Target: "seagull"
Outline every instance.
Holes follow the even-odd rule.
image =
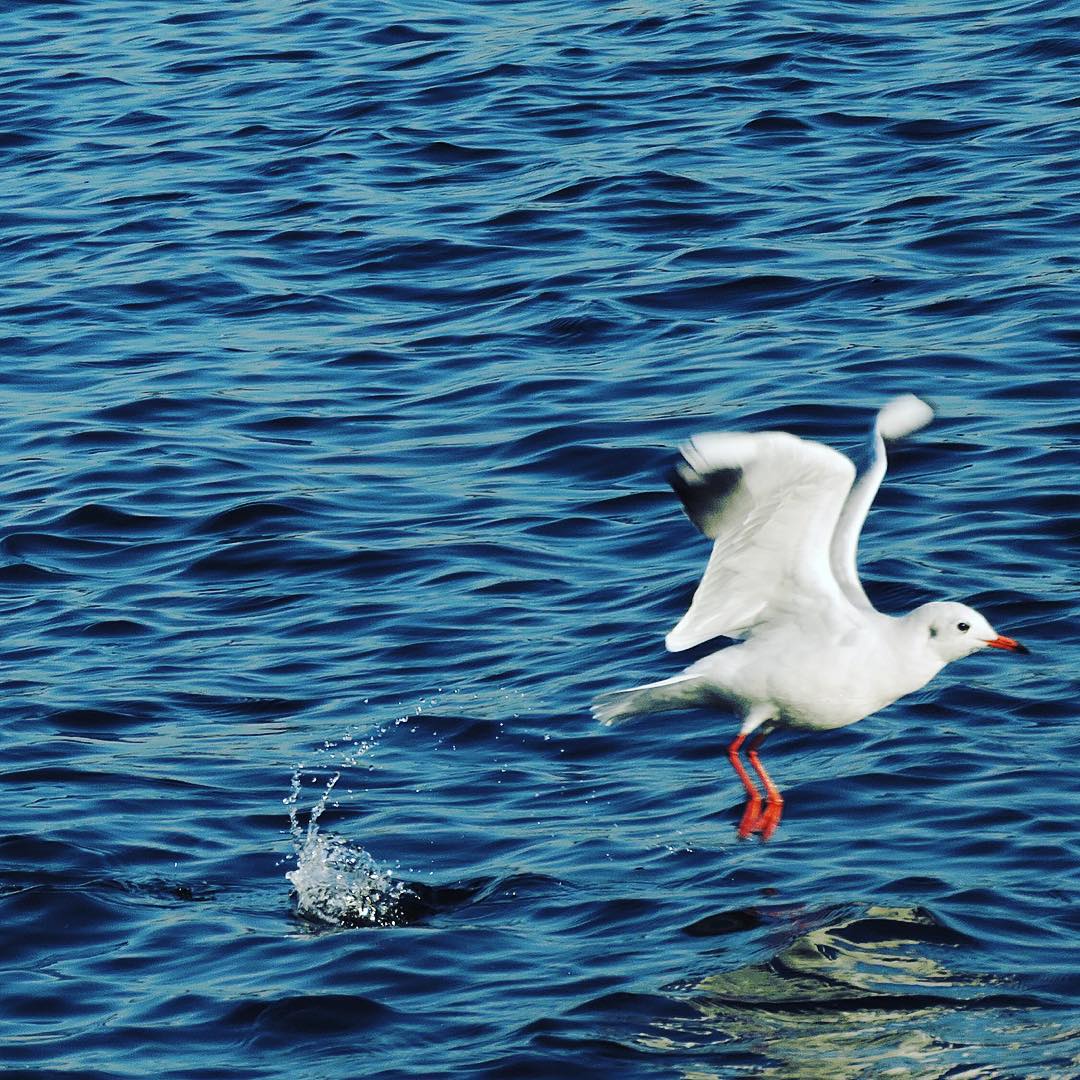
[[[934,413],[926,403],[910,394],[892,399],[878,412],[871,434],[871,464],[857,481],[853,462],[832,448],[782,432],[700,434],[680,447],[682,459],[668,478],[693,524],[715,543],[688,611],[664,640],[668,651],[683,651],[721,636],[737,641],[702,658],[672,678],[600,695],[592,705],[594,717],[606,726],[630,717],[702,705],[733,710],[742,718],[738,733],[727,755],[746,792],[746,802],[737,835],[771,837],[780,822],[784,799],[757,756],[763,738],[776,728],[826,731],[853,724],[927,684],[946,664],[986,648],[1026,654],[1025,646],[995,631],[983,615],[958,602],[930,602],[898,618],[876,611],[863,589],[857,573],[857,547],[862,525],[887,468],[886,445],[927,425]],[[745,754],[765,793],[765,803],[739,753],[753,735]]]

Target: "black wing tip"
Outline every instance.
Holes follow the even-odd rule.
[[[738,468],[716,469],[704,475],[683,460],[669,469],[666,474],[667,481],[682,504],[687,515],[697,528],[707,536],[714,535],[712,525],[725,502],[741,479],[742,470]]]

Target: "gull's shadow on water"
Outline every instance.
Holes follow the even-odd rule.
[[[960,971],[962,961],[977,958],[982,944],[951,927],[924,907],[891,907],[855,903],[831,905],[816,911],[794,907],[750,906],[720,911],[685,926],[682,932],[706,945],[704,956],[730,957],[739,935],[756,935],[760,960],[667,985],[647,999],[655,1007],[652,1021],[639,1009],[631,1019],[622,1003],[599,997],[573,1018],[579,1036],[598,1034],[704,1070],[710,1061],[731,1063],[736,1052],[756,1075],[815,1077],[843,1080],[882,1075],[886,1068],[903,1075],[942,1078],[973,1062],[972,1045],[1007,1047],[1018,1039],[1061,1039],[1065,1022],[1051,999],[1029,991],[1030,979]]]

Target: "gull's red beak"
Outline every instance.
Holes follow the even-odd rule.
[[[1023,645],[1011,638],[1003,635],[998,635],[996,638],[986,641],[987,646],[1015,652],[1022,654],[1026,654],[1030,651]]]

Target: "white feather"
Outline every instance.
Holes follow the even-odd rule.
[[[896,440],[907,436],[928,424],[933,417],[933,411],[927,403],[911,394],[906,394],[892,399],[879,411],[876,422],[877,430],[885,441]]]

